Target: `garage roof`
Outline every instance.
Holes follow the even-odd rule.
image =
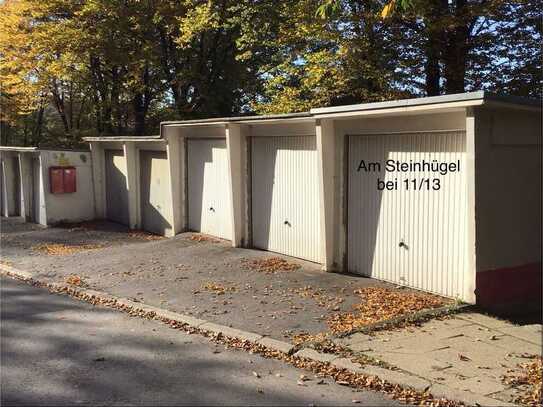
[[[419,111],[441,109],[457,109],[479,105],[501,106],[518,109],[541,110],[540,100],[527,98],[493,94],[485,91],[474,92],[437,96],[378,102],[319,108],[312,109],[308,112],[281,114],[227,117],[187,120],[169,121],[161,122],[160,127],[170,126],[177,127],[210,126],[219,126],[231,123],[248,124],[262,124],[278,122],[305,122],[323,118],[337,118],[371,114],[393,114],[401,112]],[[148,137],[110,137],[106,136],[100,137],[85,137],[84,141],[155,141],[161,139],[161,135]]]
[[[350,113],[354,115],[358,112],[379,111],[396,110],[400,108],[407,111],[411,109],[429,107],[447,108],[452,107],[463,107],[486,104],[494,104],[533,108],[540,108],[540,102],[536,99],[492,94],[484,91],[473,92],[447,95],[406,99],[389,101],[319,108],[315,108],[307,112],[283,114],[216,118],[197,120],[171,121],[162,122],[160,126],[184,126],[207,125],[218,125],[232,123],[238,123],[265,122],[290,120],[306,121],[326,117],[340,117]]]

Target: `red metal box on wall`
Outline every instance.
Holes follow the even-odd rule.
[[[76,192],[76,167],[49,167],[50,191],[52,194],[71,193]]]

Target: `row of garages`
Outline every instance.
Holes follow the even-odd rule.
[[[499,282],[526,278],[525,268],[530,268],[530,281],[541,275],[533,272],[541,263],[541,221],[540,176],[541,160],[540,154],[541,138],[540,108],[531,101],[500,98],[478,93],[392,102],[316,109],[306,114],[215,119],[162,123],[160,136],[149,138],[89,138],[93,159],[96,215],[130,226],[170,236],[189,230],[196,231],[231,240],[234,247],[254,247],[321,263],[324,270],[352,272],[472,302],[477,298],[490,302],[496,300]],[[518,297],[526,297],[526,288],[516,284]]]
[[[94,193],[93,188],[91,155],[89,151],[46,150],[33,147],[6,147],[0,146],[0,214],[4,217],[20,217],[27,221],[40,224],[45,226],[65,222],[73,222],[94,219]],[[73,186],[69,193],[53,188],[53,181],[58,180],[57,174],[61,175],[65,172],[70,175]],[[62,188],[63,184],[59,183],[58,187]]]

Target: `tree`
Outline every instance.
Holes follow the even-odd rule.
[[[275,55],[267,65],[263,65],[260,72],[264,85],[262,95],[253,103],[257,112],[272,113],[307,110],[311,107],[384,100],[408,94],[408,92],[395,86],[396,82],[402,80],[403,72],[395,70],[399,60],[398,48],[392,45],[392,40],[402,33],[392,30],[376,16],[383,4],[377,1],[359,2],[355,1],[345,2],[343,7],[338,9],[333,19],[325,20],[318,17],[318,4],[309,0],[303,1],[282,2],[279,7],[280,35],[275,42]]]
[[[380,17],[392,26],[403,26],[412,30],[408,40],[414,43],[419,43],[418,48],[424,52],[412,52],[411,56],[420,61],[424,59],[424,89],[426,94],[431,96],[443,93],[457,93],[472,89],[506,90],[510,93],[522,95],[541,95],[541,38],[541,8],[536,0],[450,0],[390,0],[381,8]],[[318,9],[317,15],[323,18],[332,18],[342,9],[350,7],[347,2],[339,0],[325,0]],[[400,43],[395,44],[400,47],[405,46]],[[417,66],[416,62],[407,65]]]

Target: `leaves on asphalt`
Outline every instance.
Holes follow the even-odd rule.
[[[321,288],[314,288],[311,286],[303,286],[305,287],[292,289],[290,290],[303,298],[309,298],[313,299],[318,306],[334,311],[339,310],[339,305],[344,302],[344,298],[336,296],[333,296],[326,294],[325,290]]]
[[[166,237],[152,233],[151,233],[147,231],[137,229],[135,230],[130,230],[127,235],[131,238],[135,238],[137,239],[150,241],[167,239],[166,238]]]
[[[45,244],[41,244],[33,247],[33,250],[45,253],[45,254],[58,256],[69,255],[80,252],[84,251],[100,249],[104,247],[103,245],[99,244],[80,244],[70,245],[54,243],[47,243]]]
[[[300,264],[295,263],[291,263],[284,259],[279,257],[271,257],[269,258],[246,260],[243,262],[246,268],[255,271],[268,273],[283,272],[288,272],[297,270],[301,268]]]
[[[95,305],[99,304],[113,308],[130,315],[163,322],[173,329],[178,329],[189,334],[199,334],[205,336],[213,343],[222,344],[227,348],[238,349],[288,363],[297,368],[312,372],[319,378],[331,377],[336,383],[345,385],[357,389],[365,388],[383,392],[402,402],[410,404],[428,405],[436,407],[445,406],[460,406],[460,403],[441,398],[436,400],[429,392],[421,392],[389,383],[375,376],[370,376],[335,367],[329,363],[314,361],[281,352],[250,341],[227,337],[219,333],[205,331],[165,317],[158,317],[154,311],[149,311],[141,308],[119,303],[117,299],[97,296],[89,294],[75,287],[65,286],[60,287],[56,285],[41,282],[31,279],[18,278],[31,284],[47,288],[52,292],[63,293]]]
[[[327,318],[327,323],[331,331],[336,334],[351,332],[359,328],[372,324],[389,320],[397,317],[414,313],[419,311],[441,307],[448,301],[444,298],[429,294],[402,290],[393,290],[388,288],[378,287],[366,287],[353,291],[360,297],[361,302],[353,307],[353,311],[339,314],[334,314]]]
[[[190,240],[198,242],[220,243],[220,240],[214,237],[208,235],[196,233],[193,233],[189,238]]]
[[[213,292],[218,295],[223,295],[227,292],[235,292],[237,287],[233,286],[225,286],[219,283],[212,282],[208,282],[204,284],[203,284],[201,289],[206,291]]]
[[[88,285],[80,276],[76,275],[69,275],[65,280],[66,283],[77,286],[82,287],[87,287]]]

